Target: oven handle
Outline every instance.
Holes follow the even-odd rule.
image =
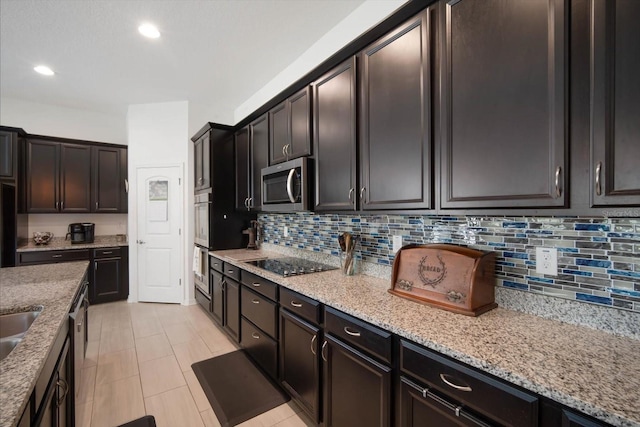
[[[295,198],[293,194],[293,178],[295,174],[295,168],[291,168],[289,172],[287,179],[287,186],[286,191],[292,204],[296,202]]]

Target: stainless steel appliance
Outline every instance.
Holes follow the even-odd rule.
[[[338,267],[333,266],[301,258],[291,257],[282,257],[284,258],[266,259],[265,260],[249,261],[248,263],[273,273],[286,277],[338,269]]]
[[[206,248],[210,248],[210,214],[212,201],[211,200],[211,194],[209,191],[208,193],[198,194],[195,195],[195,201],[194,212],[195,216],[194,221],[194,226],[195,230],[194,239],[195,244]]]
[[[209,260],[208,249],[197,245],[195,245],[194,256],[194,284],[199,290],[210,298],[211,294],[209,287]]]
[[[88,339],[88,308],[89,304],[88,297],[88,281],[85,275],[83,283],[73,302],[69,316],[70,338],[70,347],[74,361],[74,371],[71,375],[70,382],[71,392],[74,393],[75,399],[71,399],[72,404],[71,413],[75,415],[76,409],[74,403],[79,397],[79,391],[82,377],[82,373]]]
[[[310,209],[311,197],[311,186],[309,180],[311,176],[309,168],[309,161],[307,157],[302,157],[262,169],[262,210],[276,212],[306,211]]]

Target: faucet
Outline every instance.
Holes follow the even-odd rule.
[[[249,237],[249,242],[246,249],[258,249],[258,238],[257,240],[259,229],[259,222],[256,220],[250,220],[250,227],[242,231],[243,234],[247,234]]]

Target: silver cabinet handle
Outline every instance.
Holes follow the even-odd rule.
[[[600,176],[601,172],[602,162],[598,162],[595,173],[595,181],[596,191],[596,195],[600,196],[601,194],[601,187]]]
[[[352,202],[352,195],[354,191],[355,191],[353,187],[352,188],[351,187],[349,191],[348,198],[349,202]]]
[[[446,379],[446,375],[441,373],[440,376],[441,380],[446,384],[454,389],[466,392],[471,392],[472,388],[468,386],[463,386],[457,385],[451,382]]]
[[[362,187],[360,191],[360,199],[364,204],[365,200],[364,196],[366,193],[366,187]]]
[[[261,285],[261,284],[257,282],[253,282],[252,285],[255,287],[260,287]]]
[[[106,251],[101,253],[104,255],[112,254],[114,252],[110,251]]]
[[[316,355],[315,346],[314,344],[317,338],[317,334],[314,334],[311,340],[310,346],[311,348],[311,353],[314,355]]]
[[[128,179],[126,179],[124,180],[125,188],[125,192],[128,193],[129,191],[129,184]]]
[[[326,362],[328,361],[325,355],[325,349],[327,345],[327,341],[324,341],[324,342],[321,348],[321,355],[322,359]]]
[[[357,337],[361,336],[361,333],[357,331],[353,331],[348,328],[350,327],[344,327],[344,331],[349,335]]]
[[[254,304],[258,304],[261,302],[257,299],[253,299],[252,302]]]
[[[97,210],[99,206],[99,202],[96,202],[95,205],[95,209]]]
[[[248,199],[248,204],[247,208],[250,209],[252,207],[253,199],[254,198],[250,197]]]
[[[559,198],[561,195],[561,190],[559,184],[560,175],[561,171],[561,167],[559,166],[558,166],[555,173],[555,182],[556,198]]]
[[[58,399],[56,403],[57,407],[60,407],[64,402],[67,396],[69,389],[68,383],[63,379],[58,379],[56,385],[64,390],[62,394]]]
[[[61,258],[62,256],[62,254],[55,254],[57,255],[52,255],[52,258]]]
[[[300,303],[294,302],[296,301],[291,301],[290,304],[294,307],[298,308],[302,307],[302,304]]]
[[[282,152],[283,156],[286,156],[285,149],[286,151],[286,146],[285,144],[282,148]]]
[[[62,201],[61,204],[61,210],[64,210],[64,201]]]
[[[288,195],[291,202],[291,203],[295,203],[296,202],[295,198],[293,194],[293,178],[295,174],[295,170],[293,167],[289,172],[287,179],[287,185],[286,190]]]
[[[229,274],[234,274],[235,271],[231,269],[229,270],[228,271]]]
[[[260,336],[255,332],[252,333],[252,338],[256,339],[260,339]]]

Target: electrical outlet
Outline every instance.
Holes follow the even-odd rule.
[[[284,226],[283,231],[283,233],[284,237],[288,237],[289,235],[289,230],[288,226]]]
[[[557,276],[557,248],[550,248],[536,247],[536,272],[540,274],[545,274],[550,275]]]
[[[393,238],[393,252],[397,252],[398,251],[402,248],[403,244],[403,240],[401,235],[394,235]]]

